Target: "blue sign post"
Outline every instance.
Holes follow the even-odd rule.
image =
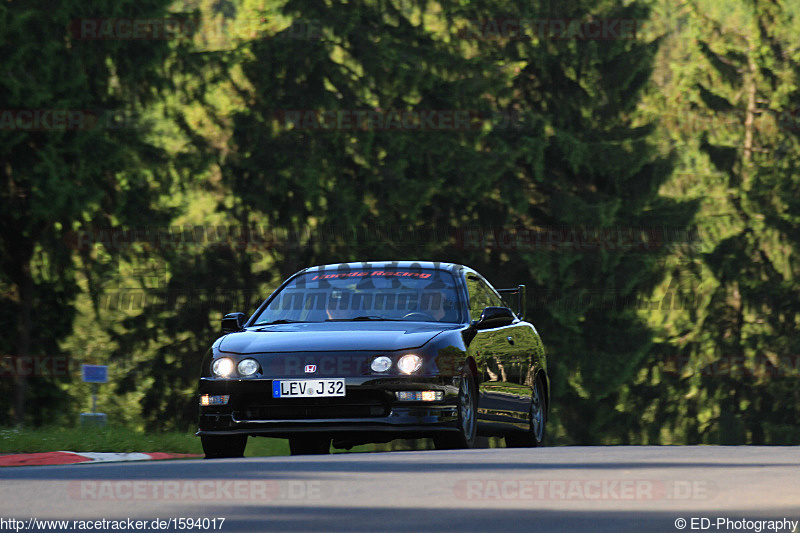
[[[108,383],[108,365],[88,365],[84,364],[82,367],[82,371],[83,381],[89,383]]]
[[[97,394],[99,384],[108,382],[108,365],[88,365],[84,364],[82,367],[82,381],[92,384],[92,409],[91,413],[81,413],[81,420],[82,424],[86,421],[90,421],[95,425],[105,426],[106,418],[106,413],[96,413]]]

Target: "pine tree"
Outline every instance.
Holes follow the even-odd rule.
[[[664,278],[676,227],[686,227],[696,206],[692,202],[672,201],[658,196],[659,188],[671,175],[673,154],[659,153],[651,138],[653,123],[642,125],[636,109],[653,69],[653,59],[661,41],[638,32],[635,39],[556,39],[541,33],[528,40],[499,40],[494,55],[499,60],[521,65],[510,87],[496,98],[503,111],[525,115],[526,129],[499,132],[496,140],[512,152],[514,165],[505,175],[502,197],[513,197],[513,191],[525,191],[523,203],[511,203],[505,223],[539,231],[542,241],[522,240],[516,254],[505,257],[499,249],[476,259],[488,265],[504,264],[508,284],[517,279],[531,279],[529,318],[537,325],[550,355],[554,416],[562,442],[588,444],[629,442],[631,433],[643,429],[642,413],[626,406],[622,400],[637,374],[650,363],[654,340],[639,308],[651,305],[648,297]],[[640,1],[617,7],[598,2],[573,2],[567,5],[508,3],[507,12],[524,19],[553,20],[636,19],[640,32],[650,10]]]
[[[700,145],[718,174],[725,179],[724,199],[729,215],[724,227],[714,227],[721,237],[704,260],[716,283],[692,346],[694,356],[716,364],[710,377],[694,381],[717,410],[700,438],[723,443],[796,443],[799,434],[792,423],[800,406],[792,379],[797,374],[792,362],[799,349],[793,331],[800,312],[796,282],[798,264],[792,253],[797,247],[797,222],[795,214],[798,184],[795,171],[798,154],[798,134],[792,119],[799,103],[797,87],[800,64],[793,43],[791,18],[777,1],[748,1],[744,19],[737,25],[696,8],[696,15],[711,32],[697,42],[707,70],[696,85],[698,102],[713,113],[737,116],[737,127],[704,135]]]
[[[0,6],[0,72],[0,101],[7,115],[12,110],[38,111],[46,122],[34,127],[7,123],[0,130],[0,196],[4,209],[0,216],[0,285],[4,323],[10,325],[1,332],[3,352],[22,357],[60,354],[59,340],[71,333],[75,310],[77,258],[69,244],[72,233],[85,222],[104,224],[147,216],[161,185],[168,183],[161,153],[145,143],[145,134],[135,116],[167,83],[160,69],[169,50],[165,41],[133,40],[84,40],[75,25],[82,17],[127,18],[160,18],[166,11],[166,3],[156,0],[116,7],[104,2],[46,2],[6,3]],[[0,410],[0,423],[52,420],[61,410],[62,394],[52,379],[17,379],[14,394],[9,389],[9,380],[2,380],[0,391],[7,398],[14,397],[13,408]],[[78,126],[55,128],[55,116],[68,110],[92,110],[80,116]],[[93,255],[84,256],[87,266],[96,262]],[[79,360],[81,354],[68,354]]]

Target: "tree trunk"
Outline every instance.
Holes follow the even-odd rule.
[[[18,286],[20,298],[21,312],[18,318],[18,337],[16,355],[20,358],[30,357],[31,325],[33,290],[33,282],[31,274],[30,258],[21,269],[22,277]],[[25,416],[27,383],[25,375],[18,375],[15,380],[14,411],[16,425],[23,425]],[[22,364],[17,366],[22,369]]]

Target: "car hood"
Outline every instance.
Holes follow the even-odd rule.
[[[402,322],[339,322],[335,323],[303,323],[268,326],[248,329],[244,331],[228,334],[219,341],[218,350],[225,353],[243,354],[301,352],[382,351],[393,351],[420,348],[443,331],[459,327],[454,324]]]

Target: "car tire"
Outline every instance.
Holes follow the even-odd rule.
[[[331,437],[311,436],[307,436],[289,437],[290,455],[318,455],[330,453]]]
[[[534,387],[532,392],[531,401],[529,409],[529,428],[527,432],[506,435],[505,439],[507,447],[540,447],[545,445],[546,429],[546,423],[547,419],[543,383],[540,375],[537,375],[534,381]]]
[[[475,447],[477,436],[477,405],[478,397],[476,384],[470,366],[466,364],[459,383],[458,405],[458,427],[459,431],[435,436],[433,440],[436,449],[462,449]]]
[[[202,435],[201,440],[202,446],[206,459],[227,458],[240,458],[244,456],[247,440],[247,435]]]

